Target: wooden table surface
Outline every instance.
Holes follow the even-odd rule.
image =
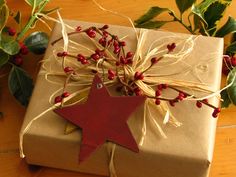
[[[20,105],[10,94],[7,87],[7,77],[1,77],[0,82],[0,111],[4,111],[4,118],[0,118],[0,177],[76,177],[91,177],[93,176],[44,167],[42,168],[29,168],[24,160],[20,159],[18,149],[18,144],[19,140],[18,136],[25,113],[25,108]],[[236,107],[230,107],[230,108],[222,111],[218,123],[214,156],[210,177],[236,177]],[[104,12],[98,9],[92,2],[92,0],[51,0],[47,7],[49,8],[56,7],[61,7],[61,14],[63,18],[104,23],[107,24],[129,25],[127,20]],[[120,0],[98,0],[98,2],[106,8],[112,10],[122,13],[128,16],[133,20],[137,19],[142,14],[151,6],[156,5],[164,7],[168,7],[176,10],[174,0],[162,1],[164,0],[128,0],[124,1]],[[28,55],[24,60],[23,66],[29,73],[35,77],[37,73],[37,64],[41,57],[36,57],[32,55]],[[30,9],[23,0],[7,0],[10,7],[15,10],[19,10],[23,12],[23,22],[27,19],[30,13]],[[187,32],[179,25],[172,23],[172,24],[165,26],[164,29],[175,32]],[[234,1],[228,10],[225,16],[229,15],[236,17],[236,2]],[[48,30],[45,26],[39,23],[37,29],[44,30]],[[162,15],[161,19],[167,19],[167,15]],[[222,83],[226,80],[223,77]]]

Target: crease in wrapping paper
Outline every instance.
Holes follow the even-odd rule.
[[[146,126],[145,128],[146,120],[147,119],[144,119],[143,127],[142,132],[143,134],[140,142],[143,142],[139,144],[142,145],[144,140],[145,132]],[[166,124],[169,120],[169,116],[167,115],[171,113],[168,110],[167,113],[165,115],[164,121],[162,121]],[[156,124],[158,129],[160,130],[161,128],[159,127],[157,122],[155,123],[155,119],[156,118],[152,118],[151,120]],[[128,73],[129,71],[131,75],[135,72],[131,69],[133,68],[128,68]],[[143,34],[141,29],[141,35],[144,35],[141,39],[145,39],[143,37],[145,36],[146,31],[143,32]],[[150,54],[152,52],[156,52],[152,50],[151,51],[149,54],[148,52],[149,56],[148,56],[147,54],[146,61],[150,55],[151,58],[152,55]],[[138,43],[140,49],[143,47],[141,47],[142,45],[140,44],[145,44],[141,42]],[[177,85],[179,84],[182,86],[185,84],[181,83],[182,81],[179,82],[180,83],[174,83]],[[208,92],[209,91],[210,93],[210,89],[208,88],[207,88],[202,89]],[[181,55],[182,59],[185,57],[186,53],[185,53]],[[204,86],[200,84],[199,88],[197,85],[197,89],[201,90],[201,86]],[[143,87],[142,83],[138,83],[140,87]],[[194,36],[191,36],[189,40],[192,42],[191,38]],[[113,155],[112,154],[111,161],[113,161],[113,156]],[[137,56],[142,56],[142,54],[138,55],[136,51]],[[164,134],[165,133],[160,131],[163,136]],[[64,39],[68,38],[65,36],[63,36]],[[78,93],[74,94],[73,93],[72,97],[77,94]],[[187,83],[191,85],[195,83]],[[139,64],[139,67],[143,68],[142,64],[141,67]],[[172,80],[172,85],[174,82],[174,80]],[[183,49],[179,50],[181,51],[180,54],[183,50]],[[55,76],[58,73],[54,73]],[[148,93],[151,95],[154,93]],[[134,64],[137,64],[138,66],[138,62]],[[46,79],[49,81],[50,81],[50,79]],[[141,50],[136,50],[139,51],[143,51]],[[165,56],[168,57],[172,57],[170,56]],[[164,39],[160,39],[160,41],[162,40]],[[189,49],[190,51],[191,53],[191,49]],[[26,133],[27,129],[26,131],[23,133]],[[178,62],[182,61],[180,60],[181,61],[176,61]],[[153,42],[154,43],[157,41]],[[114,163],[113,166],[114,168]],[[143,117],[145,118],[145,116]],[[111,166],[110,168],[112,168]],[[65,46],[64,47],[65,49]]]

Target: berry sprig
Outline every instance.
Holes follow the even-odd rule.
[[[109,80],[119,81],[117,82],[121,84],[116,89],[123,94],[131,96],[135,95],[139,96],[141,95],[145,95],[145,92],[138,86],[137,81],[145,82],[145,73],[151,69],[155,65],[165,58],[164,54],[158,57],[152,57],[150,60],[150,65],[142,71],[136,71],[132,77],[128,77],[125,69],[127,65],[132,65],[133,61],[133,53],[130,51],[126,52],[125,49],[126,43],[118,38],[118,36],[114,35],[107,31],[109,28],[108,24],[100,28],[92,26],[83,30],[79,25],[75,31],[68,33],[68,36],[84,33],[90,38],[97,40],[101,47],[96,49],[90,56],[86,56],[81,53],[75,55],[64,51],[57,53],[57,56],[62,58],[67,57],[73,58],[78,61],[82,65],[88,65],[96,66],[99,60],[101,60],[101,63],[106,62],[110,64],[113,67],[104,69],[102,64],[103,75]],[[155,97],[146,96],[155,100],[155,105],[160,105],[162,101],[168,102],[170,106],[176,106],[174,105],[190,97],[196,99],[196,107],[201,108],[203,104],[209,107],[214,109],[212,116],[217,117],[220,111],[220,109],[209,103],[207,99],[199,100],[194,96],[188,93],[173,86],[164,83],[156,86]],[[162,96],[162,91],[166,89],[170,89],[175,91],[179,94],[173,98],[166,98]],[[176,43],[171,43],[166,46],[166,55],[174,51],[176,47]],[[71,67],[68,66],[64,68],[64,72],[69,75],[74,74],[80,74]],[[64,97],[61,95],[65,94],[63,93],[55,98],[55,103],[62,102]],[[52,45],[63,39],[62,37],[52,42]],[[97,71],[93,69],[92,73],[97,73]]]

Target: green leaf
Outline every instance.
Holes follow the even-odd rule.
[[[19,67],[15,66],[13,66],[9,75],[8,85],[11,93],[22,105],[27,106],[33,89],[33,81],[30,77],[24,70]]]
[[[35,54],[43,54],[45,51],[47,47],[49,39],[47,34],[43,32],[35,32],[31,34],[24,40],[25,45],[27,46],[29,50]]]
[[[221,93],[221,97],[223,100],[223,102],[221,104],[221,108],[225,108],[229,107],[230,103],[231,105],[231,100],[230,100],[228,95],[227,90],[223,90]]]
[[[182,14],[194,4],[196,0],[175,0],[175,1],[180,12]]]
[[[153,29],[157,29],[161,27],[165,24],[169,22],[163,21],[149,21],[141,24],[137,24],[136,27],[141,28]]]
[[[233,0],[205,0],[203,1],[197,5],[193,5],[192,10],[192,12],[195,16],[196,20],[194,22],[195,26],[195,30],[198,25],[199,22],[202,22],[202,27],[206,28],[203,30],[209,35],[214,35],[219,21],[223,16],[222,14],[223,14],[226,8],[231,2]]]
[[[219,37],[223,37],[228,34],[231,33],[235,33],[236,31],[236,21],[233,17],[229,17],[226,23],[217,31],[215,36]]]
[[[7,63],[9,59],[9,55],[2,50],[0,50],[0,68],[5,64]]]
[[[228,75],[227,80],[227,85],[232,84],[228,89],[227,87],[227,92],[230,100],[235,106],[236,104],[236,68],[235,68],[233,69],[232,69]]]
[[[2,4],[4,5],[0,6],[0,33],[5,26],[7,22],[9,15],[9,10],[6,4]]]
[[[212,36],[215,32],[217,28],[217,24],[218,24],[220,20],[223,16],[225,10],[229,4],[224,3],[224,4],[218,1],[210,5],[207,9],[204,14],[204,18],[206,21],[208,25],[207,28],[208,33]]]
[[[170,11],[169,12],[171,11],[167,8],[161,8],[157,6],[153,7],[151,7],[144,15],[139,18],[140,19],[135,20],[135,23],[138,25],[146,22],[154,18],[160,14],[166,11]]]
[[[14,20],[15,20],[17,24],[21,24],[21,12],[19,10],[15,16],[14,15]]]
[[[29,5],[36,8],[37,7],[43,2],[46,0],[25,0]],[[34,3],[35,3],[35,4],[34,5]]]
[[[232,43],[226,48],[226,53],[231,53],[235,54],[236,52],[236,41]]]
[[[10,55],[14,55],[18,53],[20,49],[20,47],[18,43],[19,42],[16,42],[14,38],[10,36],[6,35],[3,35],[3,33],[0,37],[0,48],[5,52]]]

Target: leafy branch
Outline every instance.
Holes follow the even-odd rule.
[[[227,7],[231,4],[232,0],[203,0],[199,3],[195,0],[175,0],[177,6],[179,11],[179,16],[172,10],[168,8],[164,8],[156,6],[152,7],[143,15],[139,19],[135,20],[136,27],[153,29],[157,29],[168,23],[176,22],[180,24],[188,31],[192,34],[199,34],[207,36],[222,37],[236,32],[236,20],[232,17],[229,16],[227,21],[224,25],[220,27],[219,23],[222,18]],[[224,57],[223,73],[228,74],[227,81],[227,85],[233,81],[233,84],[226,90],[221,93],[221,95],[224,101],[222,104],[222,107],[228,107],[231,103],[236,105],[236,74],[235,70],[236,66],[236,57],[234,56],[236,52],[236,36],[227,47],[226,45],[226,57]],[[156,19],[161,13],[167,13],[172,19],[168,21],[161,21]],[[183,14],[187,14],[187,19],[183,19]]]
[[[33,89],[33,81],[28,73],[20,67],[23,63],[23,56],[27,54],[30,51],[35,54],[43,54],[47,46],[48,42],[48,37],[46,33],[42,32],[34,32],[27,36],[24,35],[32,28],[33,28],[39,17],[40,19],[39,13],[48,14],[54,12],[57,8],[46,11],[44,10],[49,0],[25,0],[27,4],[31,6],[31,15],[28,21],[22,26],[21,11],[15,12],[11,11],[8,7],[5,0],[0,0],[0,69],[4,68],[7,64],[8,65],[12,66],[8,75],[8,83],[9,89],[11,93],[22,105],[27,106],[30,97]],[[7,25],[10,17],[15,21],[18,26],[17,30]],[[26,38],[23,40],[21,39]]]

